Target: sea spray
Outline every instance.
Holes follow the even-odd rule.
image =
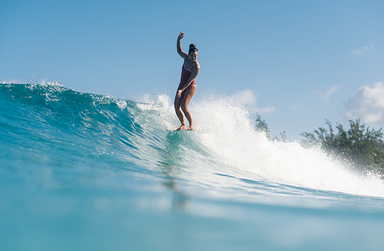
[[[209,150],[217,154],[217,160],[239,169],[254,173],[265,180],[286,184],[324,190],[330,190],[354,194],[384,197],[384,188],[382,180],[376,177],[361,177],[350,172],[348,168],[337,162],[330,159],[321,151],[314,149],[304,149],[298,142],[280,142],[268,140],[263,133],[256,132],[246,110],[225,98],[213,98],[194,104],[191,109],[200,140]]]

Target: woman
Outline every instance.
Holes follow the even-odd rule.
[[[182,51],[181,44],[180,40],[184,37],[184,33],[181,32],[178,37],[177,42],[177,51],[180,56],[184,59],[182,70],[180,83],[177,92],[174,103],[176,113],[182,125],[176,130],[183,130],[187,129],[184,120],[184,114],[190,124],[188,130],[193,130],[194,128],[192,118],[189,110],[188,109],[188,105],[195,93],[196,89],[196,83],[195,79],[199,73],[200,67],[199,63],[197,62],[198,50],[194,44],[190,44],[188,54]]]

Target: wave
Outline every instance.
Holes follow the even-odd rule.
[[[329,159],[325,154],[314,149],[304,149],[299,143],[293,142],[286,143],[268,140],[265,135],[254,130],[254,126],[246,110],[224,97],[210,97],[203,101],[194,101],[190,106],[197,130],[180,132],[174,131],[178,123],[170,98],[165,95],[158,95],[155,99],[142,102],[112,98],[108,96],[77,92],[59,85],[0,84],[0,129],[2,157],[5,166],[12,168],[23,166],[41,166],[66,168],[84,166],[90,169],[126,171],[132,174],[160,177],[172,175],[194,186],[207,187],[248,193],[269,195],[278,193],[285,194],[290,191],[299,194],[308,189],[339,192],[351,194],[384,197],[384,189],[382,181],[376,177],[360,177],[350,172],[344,166]],[[234,180],[242,180],[241,185]]]

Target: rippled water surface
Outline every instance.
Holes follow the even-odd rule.
[[[263,135],[255,132],[246,112],[223,97],[190,104],[197,130],[180,132],[174,131],[177,121],[169,96],[158,96],[156,100],[143,103],[87,93],[80,93],[58,85],[24,85],[0,84],[0,250],[384,250],[384,240],[382,231],[384,224],[384,183],[376,177],[361,177],[349,172],[347,168],[326,158],[324,154],[312,149],[304,149],[297,143],[270,142]]]

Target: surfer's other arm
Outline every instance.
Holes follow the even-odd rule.
[[[196,78],[199,73],[200,69],[200,67],[198,64],[197,66],[192,68],[190,77],[189,78],[185,86],[184,87],[184,88],[178,90],[177,97],[181,97],[182,92],[186,90],[190,85],[195,78]]]
[[[182,51],[181,44],[180,40],[184,37],[184,33],[182,32],[181,31],[177,39],[177,51],[179,55],[183,58],[187,57],[188,55],[184,52]]]

